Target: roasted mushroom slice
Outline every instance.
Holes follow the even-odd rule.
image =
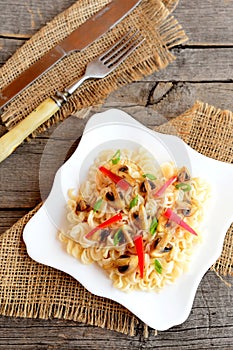
[[[141,229],[146,230],[149,228],[149,220],[147,219],[147,215],[146,210],[143,204],[140,204],[139,209],[139,217],[141,228]]]
[[[155,183],[151,180],[145,179],[140,185],[140,192],[143,193],[149,193],[155,189],[156,187]]]
[[[170,252],[173,248],[173,245],[170,243],[169,242],[163,250],[163,252],[168,253],[166,252]]]
[[[114,184],[110,184],[109,186],[105,188],[104,193],[105,191],[104,195],[105,199],[109,204],[110,205],[116,208],[120,208],[119,209],[124,207],[124,202],[119,193],[115,185]]]
[[[177,207],[177,213],[179,213],[187,217],[191,216],[197,211],[197,207],[193,204],[190,203],[192,202],[181,201],[183,202],[178,202]]]
[[[179,171],[177,177],[177,181],[182,183],[185,182],[190,181],[191,178],[188,170],[186,167],[182,167]]]
[[[129,169],[128,166],[124,165],[121,165],[118,169],[119,172],[122,172],[127,173]]]
[[[99,235],[98,241],[101,245],[102,244],[106,242],[108,235],[109,237],[110,231],[109,229],[104,229],[102,230],[101,231]]]
[[[147,216],[146,210],[143,204],[140,204],[139,209],[138,211],[130,212],[129,215],[131,224],[135,227],[139,229],[146,230],[148,230],[151,222],[150,216]]]
[[[144,181],[140,184],[140,192],[143,193],[147,193],[147,189],[145,184],[146,182],[146,180]]]
[[[138,265],[138,257],[135,255],[130,255],[132,256],[126,255],[122,255],[117,259],[115,261],[115,267],[117,268],[118,272],[122,274],[127,275],[136,270],[136,269]]]
[[[138,169],[136,165],[132,163],[130,165],[126,165],[121,163],[120,165],[118,162],[118,164],[111,167],[111,171],[116,174],[118,175],[124,179],[132,186],[133,186],[136,184],[136,180],[130,175],[130,170],[138,171]]]
[[[87,204],[85,200],[81,197],[79,197],[76,202],[76,208],[75,210],[76,214],[79,212],[87,211],[90,210],[90,205]]]
[[[122,225],[121,228],[122,233],[124,236],[124,243],[129,243],[133,244],[133,241],[132,236],[133,238],[133,233],[132,228],[128,225],[124,224],[126,225]],[[122,240],[123,242],[123,237]]]
[[[155,238],[155,241],[152,243],[150,255],[153,257],[157,257],[162,256],[166,254],[171,251],[173,247],[170,241],[172,235],[168,233],[163,234],[165,235]]]

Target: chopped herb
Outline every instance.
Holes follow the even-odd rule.
[[[100,208],[103,201],[102,197],[101,199],[97,200],[95,204],[94,203],[94,208],[93,208],[95,213],[97,211],[100,209]]]
[[[119,148],[113,156],[111,160],[112,160],[112,164],[118,164],[118,163],[120,160],[121,153]]]
[[[156,231],[158,225],[158,221],[157,218],[153,218],[152,223],[151,221],[150,229],[149,229],[151,234],[154,235]]]
[[[136,195],[131,201],[129,206],[130,208],[131,209],[138,204],[138,195]]]
[[[159,260],[157,259],[155,259],[154,262],[154,266],[156,271],[160,274],[162,273],[162,266]]]
[[[123,232],[121,228],[119,229],[118,229],[114,236],[114,246],[117,246],[122,240],[122,236]]]
[[[147,173],[142,175],[144,176],[142,177],[150,179],[151,180],[156,180],[156,178],[153,174]]]
[[[178,189],[181,189],[182,191],[187,192],[191,190],[191,185],[187,183],[179,183],[174,186]]]

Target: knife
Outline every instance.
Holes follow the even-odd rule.
[[[0,91],[0,109],[4,107],[7,104],[22,91],[47,71],[58,62],[72,52],[76,51],[80,51],[84,49],[118,23],[142,1],[140,0],[113,0],[81,25],[68,36],[33,64],[14,80]]]

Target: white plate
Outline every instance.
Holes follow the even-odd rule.
[[[94,115],[88,122],[78,147],[72,156],[57,172],[51,192],[44,204],[25,227],[23,234],[28,253],[32,259],[65,272],[77,279],[83,286],[93,294],[111,299],[121,304],[131,311],[149,326],[158,330],[165,330],[186,320],[191,310],[195,294],[200,281],[204,274],[220,255],[223,244],[225,234],[233,220],[232,200],[233,196],[233,165],[213,160],[198,153],[185,144],[182,140],[174,136],[159,134],[148,129],[125,113],[119,110],[112,109],[103,113]],[[66,228],[66,212],[67,192],[69,188],[78,188],[79,184],[85,179],[89,167],[99,152],[104,149],[132,148],[143,146],[153,154],[159,163],[164,161],[173,160],[179,166],[187,166],[191,171],[193,176],[198,176],[207,180],[212,188],[212,198],[204,224],[204,240],[197,248],[192,258],[189,272],[184,274],[172,285],[166,286],[160,293],[136,291],[130,293],[126,293],[114,288],[111,281],[100,268],[94,264],[85,266],[67,253],[57,237],[58,228]]]

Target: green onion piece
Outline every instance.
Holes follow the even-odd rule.
[[[182,191],[187,192],[191,190],[191,185],[187,183],[179,183],[174,186],[178,189],[181,189]]]
[[[112,164],[114,164],[114,165],[118,163],[120,160],[121,153],[119,148],[113,156],[111,160],[112,160]]]
[[[143,174],[143,177],[146,178],[150,179],[151,180],[156,180],[156,178],[153,174],[147,173],[148,174]]]
[[[151,221],[150,229],[149,230],[152,235],[154,235],[156,231],[158,225],[158,221],[157,218],[153,218],[152,223]]]
[[[97,211],[100,209],[100,208],[103,201],[102,197],[101,199],[97,200],[95,204],[94,203],[94,208],[93,208],[95,213]]]
[[[157,259],[155,259],[154,262],[154,266],[156,271],[160,274],[162,273],[162,266],[159,260]]]
[[[131,209],[138,204],[138,195],[136,195],[131,201],[129,206],[130,208]]]
[[[120,229],[118,229],[114,236],[113,242],[114,240],[114,246],[116,246],[120,243],[121,237],[120,239],[120,235],[122,231],[121,227]]]

